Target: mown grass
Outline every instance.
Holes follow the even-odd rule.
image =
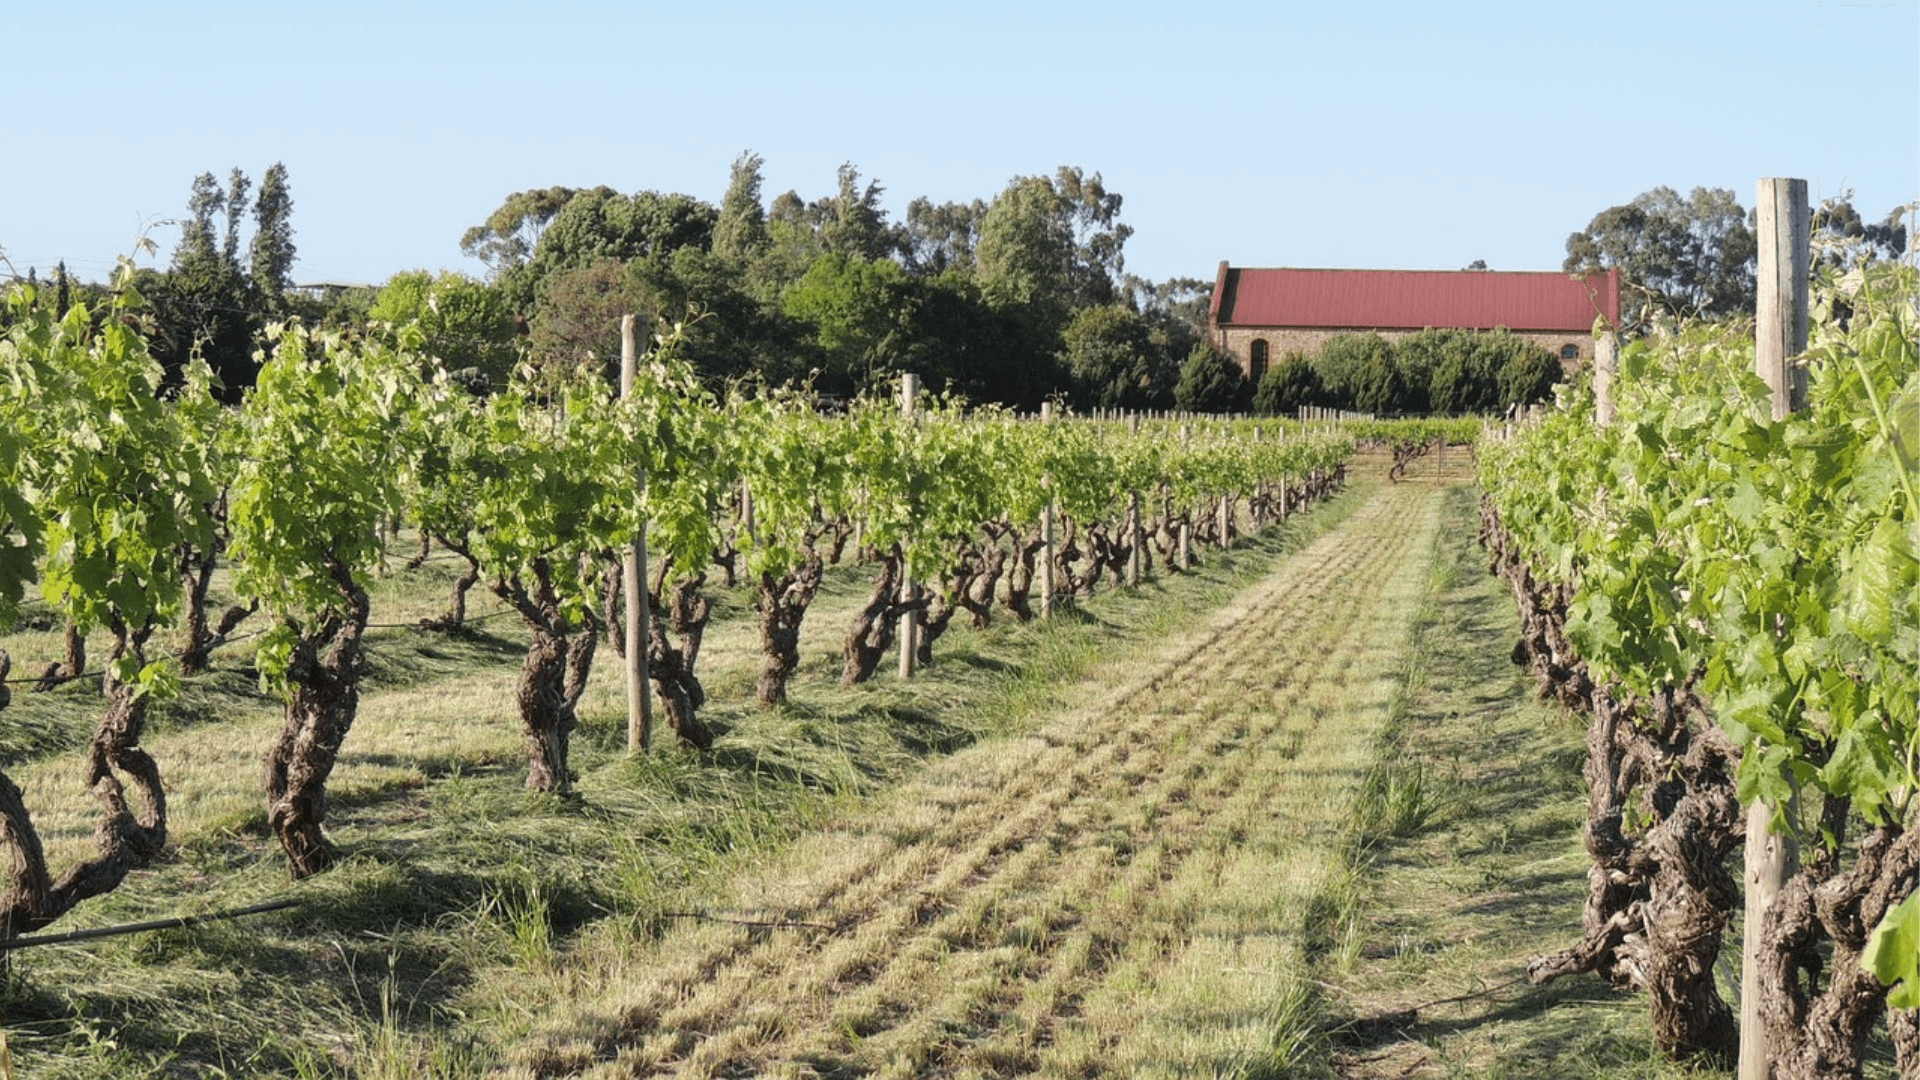
[[[1583,722],[1532,699],[1520,670],[1507,659],[1518,626],[1502,584],[1488,575],[1470,529],[1446,532],[1429,602],[1422,608],[1395,721],[1382,743],[1380,759],[1351,827],[1348,855],[1358,887],[1348,912],[1345,945],[1323,957],[1318,977],[1325,988],[1322,1022],[1333,1072],[1342,1077],[1631,1077],[1666,1080],[1707,1075],[1664,1060],[1654,1051],[1645,996],[1618,992],[1593,977],[1573,977],[1536,989],[1524,979],[1528,956],[1565,947],[1578,940],[1587,863],[1580,839],[1585,807]],[[1448,493],[1458,518],[1470,517],[1473,492],[1463,486]]]
[[[656,934],[701,911],[715,884],[850,805],[911,775],[925,760],[1031,724],[1057,705],[1065,682],[1115,651],[1152,642],[1229,600],[1266,568],[1353,509],[1348,495],[1184,574],[1157,578],[1136,590],[1105,593],[1043,625],[1001,621],[983,633],[957,627],[940,641],[935,665],[913,681],[837,688],[839,634],[866,587],[861,570],[836,570],[810,619],[792,707],[762,712],[746,704],[755,669],[749,595],[726,595],[702,660],[718,742],[710,755],[668,748],[635,762],[624,755],[624,699],[610,653],[599,664],[576,737],[577,794],[565,800],[523,791],[524,758],[510,701],[524,637],[476,591],[469,631],[435,635],[407,627],[442,610],[456,568],[441,559],[376,581],[369,690],[333,781],[329,827],[346,858],[331,873],[291,886],[260,809],[260,759],[279,726],[279,706],[256,688],[243,642],[220,653],[213,671],[156,714],[148,741],[170,786],[174,847],[168,857],[53,929],[225,909],[282,896],[301,901],[295,909],[248,919],[13,953],[0,990],[0,1010],[15,1075],[72,1078],[148,1076],[464,1076],[481,1074],[528,1021],[521,998],[529,977],[568,972],[596,938]],[[0,727],[32,735],[4,745],[56,867],[87,851],[93,818],[72,753],[94,725],[97,699],[78,683],[47,695],[17,694]],[[59,655],[59,628],[49,624],[0,638],[24,669]]]
[[[1300,958],[1349,802],[1363,780],[1423,569],[1397,557],[1438,525],[1434,499],[1373,496],[1338,532],[1283,563],[1195,628],[1158,642],[1109,648],[1036,727],[970,746],[735,879],[713,912],[753,923],[704,922],[656,943],[585,941],[533,1002],[542,1018],[510,1075],[1035,1076],[1242,1075],[1298,1059],[1279,1039],[1294,1022],[1306,973]]]
[[[1249,754],[1251,766],[1228,804],[1189,826],[1204,851],[1181,864],[1127,938],[1172,941],[1163,957],[1143,957],[1135,985],[1119,978],[1087,1000],[1074,1040],[1089,1045],[1085,1060],[1101,1063],[1098,1073],[1077,1072],[1065,1052],[1044,1075],[1311,1077],[1325,1074],[1324,1006],[1315,979],[1318,959],[1341,947],[1360,893],[1341,829],[1370,791],[1381,726],[1392,722],[1404,679],[1401,662],[1412,627],[1406,611],[1421,599],[1428,537],[1442,526],[1425,492],[1397,497],[1418,512],[1384,519],[1407,554],[1351,575],[1369,580],[1363,587],[1344,575],[1326,580],[1321,601],[1308,600],[1248,657],[1262,674],[1236,682],[1247,689],[1229,708],[1279,717],[1282,726]]]

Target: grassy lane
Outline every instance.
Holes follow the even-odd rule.
[[[1261,1075],[1304,1061],[1317,1047],[1310,964],[1337,941],[1354,892],[1344,856],[1349,824],[1405,675],[1402,664],[1442,523],[1443,495],[1432,486],[1377,487],[1347,521],[1248,589],[1197,634],[1108,656],[1064,712],[1030,736],[978,745],[742,877],[736,892],[654,946],[576,956],[519,1066],[523,1075]]]
[[[1578,941],[1588,860],[1579,842],[1585,813],[1584,722],[1532,698],[1524,672],[1508,660],[1519,627],[1506,588],[1489,574],[1470,529],[1445,532],[1428,603],[1419,611],[1408,679],[1349,854],[1360,893],[1346,940],[1323,957],[1316,972],[1323,988],[1330,1074],[1352,1080],[1466,1078],[1695,1078],[1717,1074],[1686,1070],[1654,1053],[1644,996],[1616,992],[1590,975],[1535,989],[1524,979],[1528,957]],[[1446,492],[1449,520],[1472,514],[1475,492],[1465,485]]]

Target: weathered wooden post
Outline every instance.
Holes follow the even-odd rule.
[[[900,649],[899,662],[899,677],[909,679],[913,676],[918,642],[919,617],[916,611],[909,609],[900,616],[897,634]],[[915,415],[919,385],[917,374],[903,372],[901,376],[900,403],[902,416],[910,423]],[[904,604],[911,604],[916,597],[917,587],[914,583],[911,566],[903,551],[899,599]]]
[[[1773,415],[1778,420],[1806,406],[1806,371],[1793,365],[1793,358],[1805,351],[1808,337],[1808,294],[1811,220],[1806,180],[1771,178],[1760,180],[1757,208],[1758,257],[1756,308],[1756,373],[1773,389]]]
[[[1776,421],[1805,406],[1806,384],[1804,369],[1796,370],[1792,359],[1806,350],[1808,337],[1808,289],[1811,219],[1805,179],[1764,178],[1759,181],[1757,204],[1758,250],[1755,359],[1757,373],[1772,391],[1772,412]],[[1739,1080],[1769,1080],[1773,1053],[1761,1016],[1763,989],[1759,976],[1764,950],[1765,914],[1798,866],[1797,848],[1790,834],[1773,834],[1770,823],[1777,807],[1759,798],[1748,807],[1745,846],[1746,879],[1740,1029]]]
[[[754,506],[750,483],[744,476],[740,482],[739,488],[740,510],[740,532],[751,542],[757,539]]]
[[[1191,517],[1196,508],[1184,509],[1178,537],[1178,552],[1179,566],[1182,571],[1192,570],[1193,560],[1191,547],[1192,527]],[[1183,446],[1190,445],[1192,433],[1191,425],[1183,425],[1180,435]]]
[[[1043,509],[1042,526],[1041,613],[1042,619],[1051,618],[1055,589],[1055,503],[1050,497]],[[1053,417],[1052,402],[1042,402],[1040,418],[1043,424],[1051,424]]]
[[[1142,546],[1147,539],[1141,517],[1141,499],[1138,491],[1132,491],[1129,497],[1130,543],[1126,576],[1127,585],[1131,587],[1139,585],[1142,573]]]
[[[1593,383],[1595,395],[1595,423],[1602,427],[1610,425],[1616,416],[1614,381],[1617,375],[1619,342],[1618,334],[1614,329],[1608,328],[1599,334],[1595,344],[1595,361]]]
[[[625,606],[624,629],[626,644],[625,669],[628,712],[628,753],[637,754],[651,749],[652,721],[648,676],[649,629],[648,622],[649,604],[646,589],[647,560],[646,547],[646,523],[643,516],[624,561],[623,578]],[[635,316],[625,313],[620,322],[622,348],[621,392],[623,399],[633,396],[637,362]],[[636,480],[643,492],[647,478],[639,475]]]

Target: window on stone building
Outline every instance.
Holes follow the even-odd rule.
[[[1560,351],[1560,358],[1563,360],[1574,360],[1579,358],[1581,352],[1577,344],[1564,344]]]
[[[1251,342],[1249,350],[1249,369],[1250,377],[1254,382],[1258,382],[1269,368],[1269,343],[1264,339],[1256,339]]]

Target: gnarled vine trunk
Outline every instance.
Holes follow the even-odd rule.
[[[962,610],[969,611],[976,629],[990,625],[992,596],[1006,555],[995,546],[999,560],[991,563],[972,541],[962,541],[957,546],[950,566],[942,573],[939,587],[928,590],[916,645],[916,662],[922,666],[932,663],[934,644],[947,630],[955,616]]]
[[[86,641],[73,620],[68,618],[64,633],[64,660],[49,665],[43,672],[35,689],[42,692],[51,691],[66,682],[79,679],[85,672],[86,662]]]
[[[870,680],[886,651],[892,646],[895,636],[902,561],[896,549],[878,557],[879,570],[868,600],[853,616],[843,644],[843,664],[840,682],[842,686],[850,686]]]
[[[778,576],[763,570],[759,584],[758,610],[763,663],[756,687],[757,699],[762,707],[773,707],[787,701],[787,686],[799,663],[799,633],[804,616],[823,578],[824,566],[820,557],[809,548],[805,561],[800,567]]]
[[[219,556],[225,546],[226,497],[224,493],[211,505],[212,515],[216,523],[214,538],[204,549],[188,545],[182,547],[180,569],[186,585],[185,642],[179,658],[183,675],[192,676],[204,672],[210,664],[213,651],[223,644],[244,619],[258,611],[260,602],[256,599],[245,605],[230,605],[215,625],[209,625],[208,602],[211,582]]]
[[[1011,525],[989,525],[989,533],[996,546],[1001,546],[1005,558],[1011,562],[1005,573],[1007,587],[1004,602],[1007,609],[1020,623],[1030,622],[1036,617],[1032,604],[1032,590],[1034,586],[1039,555],[1046,545],[1037,527],[1032,536],[1025,536]]]
[[[868,601],[854,615],[844,642],[841,686],[851,686],[871,679],[884,655],[894,645],[898,622],[908,614],[925,611],[931,602],[931,596],[902,601],[900,595],[905,562],[899,547],[878,557],[880,568]],[[923,638],[930,647],[930,639]]]
[[[533,640],[524,661],[515,692],[528,752],[528,768],[525,785],[529,790],[565,794],[570,788],[569,758],[571,733],[577,725],[575,706],[579,697],[574,691],[572,673],[581,667],[580,654],[585,653],[589,665],[594,641],[591,635],[572,636],[555,633],[545,627],[535,627]]]
[[[322,828],[327,813],[326,784],[357,713],[359,682],[365,667],[363,636],[369,613],[368,596],[340,564],[335,564],[332,572],[348,597],[347,613],[320,626],[301,629],[287,667],[288,694],[282,732],[265,759],[265,782],[269,823],[288,858],[290,872],[296,880],[323,871],[336,862],[337,850]]]
[[[712,749],[714,735],[697,717],[706,699],[704,689],[695,674],[695,667],[712,604],[701,592],[706,575],[700,574],[674,582],[669,596],[666,584],[669,563],[664,559],[649,594],[650,605],[648,669],[668,723],[682,744],[701,750]],[[677,642],[668,638],[669,629]]]
[[[157,762],[140,746],[148,700],[135,686],[107,679],[107,708],[86,753],[88,788],[103,810],[95,832],[96,854],[53,878],[20,789],[0,772],[0,851],[6,862],[6,888],[0,896],[0,938],[17,937],[48,925],[81,902],[120,887],[130,872],[152,862],[163,852],[167,836],[166,798]],[[117,626],[114,659],[129,653],[144,663],[144,648],[151,626],[132,634]],[[11,696],[4,683],[11,669],[10,656],[0,650],[0,710],[8,704]],[[137,808],[129,802],[127,789],[114,770],[125,773],[140,801]]]
[[[1646,989],[1656,1041],[1668,1056],[1731,1065],[1739,1053],[1733,1013],[1718,992],[1713,972],[1738,890],[1726,863],[1744,833],[1734,782],[1739,753],[1706,714],[1701,701],[1685,688],[1668,688],[1649,701],[1619,699],[1609,687],[1597,685],[1564,636],[1569,590],[1540,583],[1508,540],[1490,506],[1483,506],[1482,541],[1494,559],[1491,569],[1509,583],[1522,618],[1523,634],[1512,657],[1535,673],[1541,695],[1590,716],[1586,776],[1590,798],[1585,840],[1591,863],[1581,942],[1558,953],[1532,959],[1528,972],[1537,985],[1577,972],[1593,971],[1619,986]]]
[[[453,542],[444,537],[435,537],[444,548],[461,556],[467,564],[467,568],[454,583],[447,611],[439,617],[421,620],[421,627],[428,630],[449,631],[464,627],[467,611],[467,599],[471,589],[477,585],[482,577],[482,569],[478,560],[472,553],[469,545],[463,542]]]
[[[1920,1077],[1920,1010],[1910,1009],[1893,1009],[1888,1012],[1888,1025],[1890,1037],[1895,1047],[1897,1074],[1906,1080],[1915,1080]]]
[[[1885,1013],[1888,989],[1859,963],[1869,936],[1888,910],[1913,892],[1920,874],[1920,835],[1911,822],[1874,828],[1861,838],[1851,868],[1842,870],[1838,850],[1849,812],[1844,799],[1828,799],[1822,827],[1801,870],[1791,876],[1765,914],[1762,1015],[1777,1077],[1814,1080],[1861,1077],[1867,1040],[1875,1020]],[[1920,1060],[1920,1033],[1914,1032],[1910,1015],[1887,1017],[1904,1076],[1914,1076]]]
[[[534,634],[515,691],[530,762],[525,785],[529,790],[566,794],[570,789],[569,755],[571,734],[577,724],[576,705],[584,692],[598,641],[593,632],[576,630],[564,614],[553,584],[550,562],[541,557],[532,562],[534,580],[529,584],[516,575],[493,582],[493,592],[517,611]]]

